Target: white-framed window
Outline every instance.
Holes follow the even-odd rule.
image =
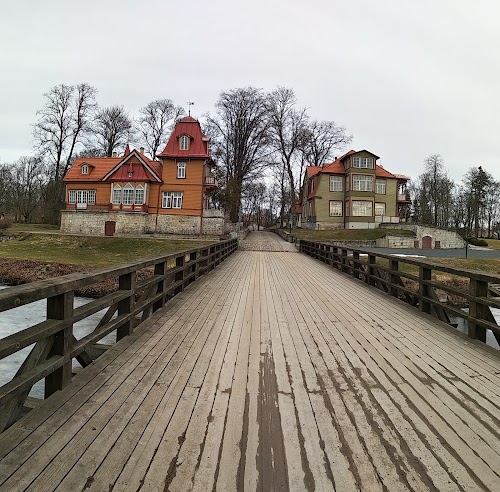
[[[373,206],[373,202],[371,201],[357,201],[353,200],[352,203],[352,216],[373,216],[373,211],[372,213]]]
[[[189,137],[186,135],[182,135],[180,138],[180,150],[188,150],[189,148]]]
[[[162,192],[162,208],[174,208],[178,209],[182,208],[183,192]]]
[[[68,199],[69,204],[75,204],[76,202],[76,190],[69,190],[69,201]]]
[[[368,168],[372,169],[373,167],[373,158],[369,157],[353,157],[353,167],[358,168]]]
[[[330,176],[330,191],[333,192],[340,192],[342,191],[343,177],[341,176]]]
[[[172,197],[173,193],[171,192],[163,192],[162,195],[162,208],[172,208]]]
[[[142,185],[138,185],[135,190],[134,203],[136,205],[143,205],[144,203],[145,195],[145,191],[143,186]]]
[[[369,192],[373,191],[373,177],[369,175],[353,175],[353,190],[356,191],[369,191]]]
[[[88,201],[87,203],[91,204],[95,204],[96,200],[96,191],[94,190],[89,190],[88,193]]]
[[[83,164],[81,167],[81,173],[84,174],[89,174],[89,168],[87,164]]]
[[[186,177],[186,162],[177,162],[177,178],[181,178],[182,179]]]
[[[384,179],[377,179],[375,180],[376,186],[376,193],[379,194],[386,194],[386,180]]]
[[[183,194],[183,192],[174,192],[173,195],[172,204],[172,208],[176,208],[178,209],[182,208]]]
[[[329,201],[329,215],[332,217],[341,217],[342,215],[342,202],[340,201]]]
[[[386,214],[386,204],[384,203],[375,203],[375,216],[385,216]]]
[[[122,198],[122,187],[119,185],[114,185],[113,188],[112,198],[112,202],[114,205],[118,205],[121,204]]]
[[[70,190],[70,203],[75,203],[74,199],[76,194],[76,204],[95,204],[96,200],[96,190]]]
[[[125,205],[132,205],[134,202],[134,188],[129,182],[123,189],[122,203]]]

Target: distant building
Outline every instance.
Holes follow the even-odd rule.
[[[64,177],[66,188],[66,209],[62,212],[61,229],[66,232],[103,234],[122,233],[145,233],[220,234],[224,232],[224,212],[211,207],[210,191],[217,188],[218,184],[213,173],[214,163],[209,153],[209,138],[203,135],[199,122],[188,115],[177,123],[162,153],[157,156],[160,161],[153,161],[143,153],[144,149],[130,151],[128,144],[123,157],[78,158]]]
[[[367,150],[357,151],[351,150],[333,162],[322,166],[307,166],[297,211],[299,227],[318,229],[331,229],[342,228],[351,229],[374,228],[381,223],[398,223],[407,219],[410,199],[407,189],[408,177],[391,173],[376,163],[379,157]]]

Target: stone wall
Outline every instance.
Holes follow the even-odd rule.
[[[106,221],[112,221],[116,222],[115,234],[141,234],[146,232],[146,213],[130,212],[82,211],[61,211],[61,232],[69,233],[86,234],[104,235]]]
[[[376,240],[341,240],[337,241],[323,241],[331,245],[340,247],[345,248],[352,248],[357,249],[372,248],[376,246]]]
[[[403,249],[414,248],[414,242],[416,239],[415,237],[399,236],[395,236],[387,235],[386,237],[377,239],[376,244],[377,247],[390,248],[399,248]]]
[[[436,241],[439,241],[439,247],[443,249],[464,248],[465,246],[465,241],[457,232],[431,227],[405,223],[407,224],[399,224],[381,225],[382,228],[386,227],[395,230],[399,229],[404,230],[409,230],[414,232],[416,236],[415,238],[411,238],[411,246],[399,246],[402,247],[414,247],[414,241],[418,240],[419,248],[422,248],[422,238],[427,236],[431,238],[431,245],[433,250],[436,246]]]
[[[173,215],[162,214],[158,215],[134,212],[80,211],[61,211],[61,231],[67,233],[105,235],[105,221],[116,221],[115,235],[123,235],[153,233],[188,234],[195,235],[200,234],[201,217],[197,216]],[[225,233],[225,219],[221,217],[203,218],[203,234],[212,235],[220,235]]]

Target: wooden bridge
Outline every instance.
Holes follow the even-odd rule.
[[[497,353],[480,342],[458,334],[444,322],[296,250],[294,246],[269,233],[252,233],[240,248],[214,269],[194,282],[78,374],[62,391],[58,391],[0,435],[0,490],[61,491],[231,491],[235,490],[354,491],[500,491],[500,359]]]

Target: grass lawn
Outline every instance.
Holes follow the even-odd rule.
[[[59,231],[59,226],[47,224],[30,224],[14,223],[6,230],[11,233],[31,231],[35,232],[52,231]]]
[[[297,228],[292,232],[300,239],[321,241],[338,240],[375,240],[383,237],[388,234],[394,234],[402,236],[414,236],[413,231],[401,230],[395,230],[378,228],[374,229],[347,229],[325,230],[314,230]],[[287,232],[290,230],[283,229]]]
[[[12,240],[0,242],[0,258],[10,258],[63,263],[99,267],[123,263],[142,258],[163,255],[187,249],[200,247],[211,242],[142,238],[103,237],[68,236],[47,234],[34,234],[23,240]]]
[[[486,239],[489,248],[497,250],[500,250],[500,240],[488,239]]]

